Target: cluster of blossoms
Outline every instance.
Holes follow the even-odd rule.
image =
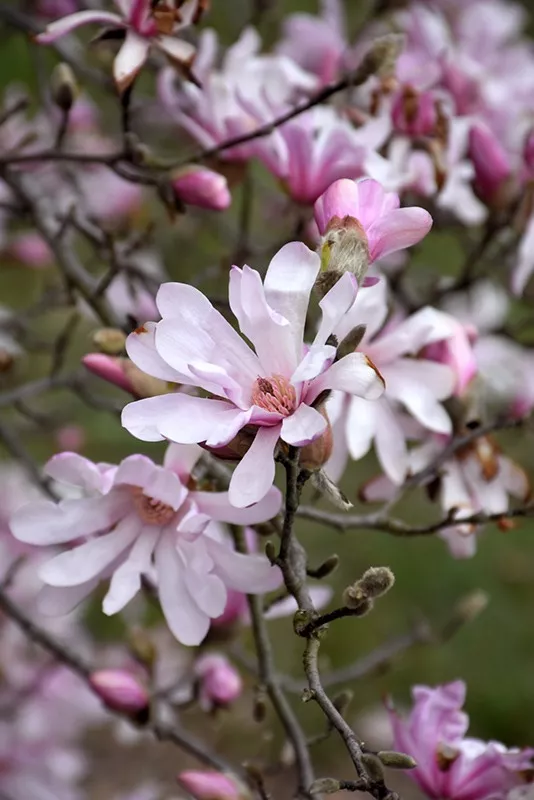
[[[140,597],[156,598],[172,637],[169,665],[98,651],[102,666],[86,682],[107,708],[141,724],[161,697],[174,709],[192,703],[209,715],[231,706],[245,686],[236,665],[210,643],[251,622],[248,597],[282,588],[282,558],[257,552],[257,533],[278,534],[283,497],[275,485],[277,462],[288,464],[297,451],[301,472],[328,501],[347,511],[357,492],[340,490],[348,463],[374,451],[380,470],[358,487],[361,501],[392,506],[419,477],[440,509],[439,533],[456,559],[475,555],[479,522],[492,519],[503,529],[510,527],[511,497],[524,505],[530,496],[529,475],[482,427],[495,418],[522,421],[534,408],[534,352],[513,330],[514,306],[525,309],[534,265],[534,52],[522,35],[524,16],[520,8],[498,0],[407,2],[348,42],[341,2],[324,0],[320,14],[290,15],[272,52],[263,52],[259,33],[249,25],[221,56],[217,32],[207,27],[194,34],[208,7],[204,0],[116,0],[115,12],[72,0],[37,0],[34,10],[43,27],[35,41],[52,47],[84,25],[96,25],[99,52],[120,41],[110,69],[121,104],[123,129],[120,141],[104,131],[94,103],[78,93],[70,72],[56,72],[51,107],[30,119],[22,96],[7,91],[0,129],[0,251],[4,259],[44,270],[59,264],[64,276],[61,301],[92,325],[96,316],[108,326],[93,338],[100,351],[83,355],[84,368],[132,396],[122,409],[122,427],[138,441],[165,444],[163,460],[135,453],[114,464],[94,462],[78,453],[78,431],[64,429],[65,449],[45,464],[43,482],[51,496],[0,497],[0,534],[7,567],[22,556],[39,572],[38,614],[76,620],[64,635],[94,655],[96,646],[80,635],[76,608],[95,596],[105,615],[135,620]],[[532,777],[533,752],[466,737],[465,686],[458,682],[437,688],[414,687],[414,711],[406,722],[389,709],[396,748],[417,760],[412,775],[427,797],[442,800],[517,800]],[[50,702],[69,704],[70,686],[62,668],[39,663],[11,676],[3,648],[12,635],[1,629],[0,668],[9,680],[0,693],[0,789],[15,800],[77,800],[84,763],[75,746],[83,727],[100,723],[101,706],[62,716],[52,736],[45,726]],[[263,253],[244,232],[222,301],[199,288],[209,281],[169,281],[146,232],[123,236],[146,212],[150,189],[172,216],[189,205],[220,212],[230,208],[234,184],[239,183],[248,228],[247,193],[256,169],[270,174],[268,220],[279,222],[281,245],[262,271],[241,262],[261,263]],[[426,238],[433,227],[460,232],[472,251],[459,276],[411,279],[409,250],[428,263]],[[178,778],[198,800],[240,800],[250,791],[234,775],[186,770]],[[62,264],[62,247],[73,234],[111,264],[98,281],[71,259]],[[205,150],[189,164],[155,157],[155,146],[178,135],[195,140]],[[0,370],[23,353],[11,313],[0,310]],[[136,107],[140,75],[153,72],[156,97],[148,110]],[[275,597],[265,618],[294,614],[297,602],[284,594]],[[331,599],[329,589],[311,590],[316,610]],[[158,798],[159,787],[148,784],[130,798]],[[477,273],[482,258],[495,267],[492,277]],[[61,336],[51,375],[61,369]],[[16,723],[3,723],[14,703]],[[200,239],[193,215],[191,240]]]

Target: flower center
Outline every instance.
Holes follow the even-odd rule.
[[[157,499],[145,495],[140,487],[132,487],[132,491],[134,503],[137,512],[143,521],[150,525],[164,525],[169,523],[175,515],[176,511],[172,507]]]
[[[273,375],[268,378],[258,377],[253,387],[251,400],[253,404],[258,406],[268,411],[278,413],[284,416],[288,416],[295,410],[296,402],[296,393],[294,388],[288,380],[281,375]]]

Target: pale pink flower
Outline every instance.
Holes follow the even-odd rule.
[[[316,16],[308,13],[292,13],[283,20],[283,38],[277,46],[277,52],[292,59],[307,71],[316,75],[323,84],[333,82],[342,68],[347,65],[348,47],[343,5],[339,0],[320,0],[320,14]]]
[[[231,204],[231,196],[226,178],[219,173],[204,167],[192,165],[172,175],[172,187],[178,199],[186,204],[219,211],[227,209]]]
[[[428,233],[432,224],[432,218],[426,210],[417,207],[399,208],[400,202],[398,195],[393,192],[385,192],[378,181],[368,178],[364,178],[358,181],[339,180],[332,184],[316,202],[314,208],[315,219],[321,235],[325,234],[335,218],[341,221],[350,216],[360,224],[362,238],[368,247],[370,263],[389,254],[416,244]]]
[[[412,690],[414,705],[408,718],[403,720],[394,709],[389,710],[396,749],[409,754],[417,760],[417,767],[408,773],[413,778],[428,797],[443,800],[506,800],[508,790],[523,783],[519,772],[530,767],[532,751],[509,750],[499,742],[486,742],[466,736],[469,722],[468,716],[461,710],[465,700],[466,687],[461,680],[434,688],[416,685]]]
[[[218,47],[215,31],[205,30],[200,38],[195,70],[202,84],[202,88],[190,82],[176,84],[176,72],[169,68],[160,73],[158,87],[160,100],[171,119],[183,128],[204,147],[210,148],[236,136],[248,133],[263,124],[271,121],[288,108],[300,97],[317,87],[317,79],[303,70],[294,62],[285,56],[260,53],[261,41],[256,31],[248,26],[240,37],[226,52],[220,70],[214,66]],[[244,161],[271,147],[272,137],[268,136],[222,151],[220,156],[223,160]]]
[[[450,366],[416,356],[424,346],[453,337],[458,323],[448,315],[429,307],[424,308],[405,319],[394,318],[384,325],[388,314],[387,285],[384,278],[378,284],[361,289],[349,313],[333,331],[340,341],[358,324],[366,326],[365,334],[359,346],[371,359],[384,378],[386,388],[382,398],[370,404],[362,397],[333,396],[326,405],[334,422],[334,454],[326,469],[333,479],[339,478],[349,452],[354,459],[362,458],[374,443],[378,459],[387,475],[396,483],[401,483],[407,474],[409,459],[406,441],[408,437],[404,423],[405,411],[418,424],[429,430],[441,433],[451,433],[452,424],[442,402],[453,393],[456,377]]]
[[[294,446],[304,446],[321,436],[327,428],[327,421],[313,405],[324,390],[336,388],[371,400],[383,394],[383,381],[365,355],[355,352],[335,362],[336,348],[325,341],[353,303],[358,288],[352,275],[347,272],[321,301],[323,319],[312,346],[304,348],[303,338],[310,294],[320,270],[320,257],[300,242],[287,244],[272,258],[264,280],[251,267],[233,268],[230,277],[230,305],[242,332],[255,347],[255,353],[200,291],[189,285],[177,283],[163,284],[156,298],[162,321],[147,324],[127,338],[127,351],[132,361],[141,369],[155,377],[201,388],[212,397],[197,397],[181,393],[145,399],[129,405],[123,410],[123,426],[144,441],[201,442],[213,450],[229,444],[244,427],[251,432],[252,443],[231,477],[229,492],[230,503],[240,508],[262,499],[272,486],[275,470],[274,456],[279,440]]]
[[[221,706],[227,706],[236,700],[241,695],[243,688],[243,682],[238,671],[224,655],[216,653],[207,653],[195,661],[194,673],[198,681],[199,691],[199,701],[202,708],[208,711]]]
[[[173,1],[152,3],[151,0],[115,0],[119,14],[97,10],[86,10],[77,12],[49,24],[43,33],[37,35],[36,40],[43,44],[48,44],[79,27],[88,24],[100,24],[112,29],[125,30],[125,40],[114,62],[113,72],[116,85],[120,92],[125,91],[132,83],[148,58],[151,47],[158,49],[184,69],[189,70],[195,54],[195,48],[190,43],[168,34],[173,34],[194,22],[199,10],[199,0],[187,0],[176,8]]]
[[[183,771],[178,775],[179,782],[198,800],[244,800],[250,793],[233,776],[219,772],[206,772],[189,770]]]
[[[227,588],[254,593],[276,588],[280,580],[279,571],[271,566],[264,556],[242,556],[221,540],[208,524],[213,519],[239,524],[251,524],[271,518],[280,508],[280,493],[272,487],[258,504],[241,511],[230,505],[227,492],[190,491],[185,487],[201,452],[199,447],[168,448],[163,467],[156,466],[149,458],[139,455],[129,456],[117,466],[104,464],[96,465],[77,454],[65,453],[53,457],[46,466],[47,473],[56,480],[77,487],[82,496],[55,503],[45,501],[24,506],[11,519],[11,529],[17,540],[38,545],[70,545],[70,549],[54,557],[40,568],[40,577],[46,585],[41,594],[41,608],[49,613],[65,613],[87,597],[102,579],[112,578],[102,608],[107,615],[117,613],[139,592],[143,575],[156,582],[163,612],[174,635],[185,644],[197,644],[204,638],[212,618],[220,615],[226,603]]]

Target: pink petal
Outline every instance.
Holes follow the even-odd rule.
[[[245,508],[237,508],[229,503],[228,492],[191,492],[190,497],[198,507],[199,511],[218,521],[240,525],[250,525],[266,521],[273,518],[280,510],[282,498],[281,494],[276,487],[272,487],[259,502]]]
[[[103,11],[97,11],[88,10],[75,13],[60,19],[48,25],[43,33],[39,34],[35,37],[37,42],[43,44],[47,44],[52,42],[64,35],[69,33],[75,29],[86,24],[99,24],[110,25],[114,27],[124,27],[124,22],[118,15]]]
[[[180,478],[182,482],[186,483],[194,467],[202,455],[202,449],[196,444],[180,445],[182,444],[171,443],[166,450],[163,462],[164,467],[173,470]]]
[[[325,371],[334,361],[336,353],[336,348],[331,345],[319,345],[313,344],[309,349],[305,356],[289,380],[293,385],[306,381],[312,380]]]
[[[181,394],[171,394],[141,400],[128,404],[122,411],[122,424],[131,434],[144,441],[159,441],[166,438],[186,444],[202,442],[207,440],[220,422],[225,420],[225,414],[230,411],[235,412],[235,407],[229,403]]]
[[[370,400],[375,400],[384,393],[384,381],[366,356],[360,352],[351,353],[332,365],[329,369],[313,382],[310,392],[307,396],[307,402],[312,402],[324,389],[333,389],[346,392]]]
[[[102,573],[134,540],[141,528],[141,524],[137,517],[131,515],[120,522],[112,532],[90,540],[72,550],[62,553],[43,565],[39,570],[39,576],[47,584],[58,587],[73,586],[89,581]]]
[[[280,586],[282,578],[279,568],[272,566],[265,556],[240,554],[232,549],[227,545],[210,539],[207,544],[215,565],[214,569],[228,587],[241,592],[256,594],[273,590]]]
[[[324,235],[329,222],[335,215],[341,219],[348,215],[356,217],[359,204],[359,192],[358,183],[349,179],[341,179],[334,182],[317,200],[314,205],[314,216],[321,235]]]
[[[158,469],[151,459],[146,456],[139,454],[135,454],[124,458],[118,467],[114,477],[114,486],[123,484],[141,487],[144,487]]]
[[[274,451],[280,435],[281,425],[277,425],[270,427],[260,427],[250,448],[236,468],[232,476],[229,489],[229,497],[230,503],[238,508],[243,508],[259,501],[265,496],[273,484],[275,472]]]
[[[147,322],[127,337],[126,344],[126,350],[132,362],[144,372],[156,378],[175,383],[181,383],[188,378],[168,364],[157,351],[155,342],[156,322]]]
[[[124,92],[132,83],[149,56],[150,41],[140,36],[129,28],[126,38],[117,55],[114,62],[113,72],[116,85],[120,93]]]
[[[64,452],[52,457],[47,463],[45,467],[45,472],[56,481],[67,484],[79,487],[89,492],[102,492],[104,488],[104,477],[101,472],[95,464],[89,460],[76,453]]]
[[[418,421],[426,427],[439,433],[451,433],[452,425],[450,418],[439,402],[450,396],[454,390],[455,380],[454,373],[448,366],[428,361],[420,361],[402,358],[384,368],[384,375],[386,382],[388,396],[399,400]]]
[[[301,446],[308,444],[325,432],[327,425],[325,418],[315,409],[303,403],[301,403],[295,412],[283,420],[280,435],[282,439],[290,445]]]
[[[27,543],[38,545],[48,545],[66,542],[107,529],[115,522],[121,510],[117,505],[121,500],[109,495],[101,498],[82,498],[61,501],[58,505],[46,500],[28,504],[18,509],[10,520],[10,529],[17,540]]]
[[[353,305],[358,293],[358,284],[355,278],[350,272],[346,272],[342,276],[323,298],[319,303],[322,314],[321,324],[313,344],[324,344],[329,336],[333,333]]]
[[[161,467],[156,467],[156,469],[144,487],[144,493],[148,496],[153,498],[173,508],[176,512],[185,500],[188,494],[187,490],[181,483],[177,475],[171,471]]]
[[[387,476],[396,484],[401,484],[405,479],[408,469],[408,452],[404,432],[393,409],[384,396],[376,402],[375,447],[379,461]]]
[[[158,588],[160,603],[168,625],[174,636],[181,642],[186,645],[192,646],[200,644],[206,635],[210,625],[210,617],[201,610],[188,591],[185,581],[185,567],[180,559],[172,539],[169,535],[163,535],[155,550],[155,561],[158,578]]]
[[[160,35],[155,41],[158,48],[174,61],[188,66],[191,65],[195,55],[196,49],[193,45],[185,40],[166,35]]]
[[[370,449],[376,432],[378,409],[378,403],[382,402],[382,398],[376,401],[370,402],[359,397],[355,396],[349,398],[346,428],[346,435],[349,452],[353,459],[357,460],[363,457]]]
[[[152,554],[158,538],[161,532],[157,526],[145,526],[141,531],[126,560],[113,572],[108,591],[103,599],[102,610],[107,615],[112,615],[122,610],[141,589],[141,576],[150,573]]]
[[[419,242],[428,232],[432,226],[432,217],[426,210],[416,207],[397,209],[379,218],[371,224],[367,232],[369,242],[371,262],[397,251],[411,246]]]
[[[38,611],[42,614],[48,616],[62,616],[68,614],[76,608],[81,602],[87,598],[98,585],[100,578],[97,578],[77,586],[69,587],[60,587],[44,586],[39,593],[37,600]]]

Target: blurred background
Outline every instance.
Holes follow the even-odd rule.
[[[331,626],[320,652],[323,673],[351,664],[426,621],[435,634],[435,642],[412,646],[377,672],[346,683],[355,694],[347,716],[362,738],[385,743],[389,734],[383,707],[384,696],[392,695],[400,708],[407,705],[412,684],[436,684],[462,677],[468,685],[467,703],[472,735],[516,745],[534,744],[534,521],[520,520],[505,533],[490,525],[480,536],[477,556],[465,561],[452,559],[443,541],[432,535],[404,539],[373,531],[338,532],[300,519],[297,531],[317,565],[333,553],[340,555],[340,567],[328,581],[335,589],[335,598],[369,566],[390,565],[396,576],[396,585],[371,614],[360,620],[342,620]],[[264,269],[279,244],[293,238],[298,219],[266,170],[255,162],[246,183],[234,175],[232,209],[220,214],[191,210],[172,222],[148,191],[127,223],[147,234],[162,255],[165,274],[172,280],[190,281],[214,298],[225,296],[229,264],[242,262],[244,252],[253,267]],[[0,417],[38,464],[73,441],[81,453],[94,460],[117,462],[127,454],[141,450],[157,460],[165,448],[137,442],[122,429],[113,407],[124,403],[124,395],[94,379],[105,408],[96,408],[70,391],[56,390],[28,400],[18,407],[0,408]],[[62,280],[53,266],[32,270],[5,253],[0,264],[0,304],[16,310],[25,343],[24,351],[0,376],[0,393],[49,374],[52,356],[69,317],[63,308],[42,309],[43,298],[52,297]],[[91,798],[103,800],[144,780],[158,780],[168,787],[168,796],[179,796],[172,778],[188,762],[172,745],[155,745],[145,738],[124,743],[116,731],[97,731],[87,740],[93,763],[88,783]],[[246,692],[232,711],[202,718],[196,711],[184,712],[184,722],[235,758],[288,758],[277,723],[256,724],[252,719],[251,692]],[[29,93],[35,110],[57,56],[49,49],[33,46],[25,33],[15,32],[0,12],[0,83],[2,92],[16,84]],[[452,233],[430,235],[417,252],[415,268],[424,283],[426,270],[455,273],[465,254]],[[202,25],[214,27],[225,45],[234,42],[247,20],[255,14],[248,1],[214,2]],[[300,681],[302,642],[293,633],[288,618],[269,623],[279,671]],[[94,349],[95,320],[83,308],[62,357],[64,370],[77,369],[81,355]],[[278,37],[282,17],[296,10],[316,11],[316,3],[271,0],[261,17],[260,31],[267,48]],[[440,635],[460,600],[477,589],[488,595],[488,605],[480,615],[440,642]],[[97,598],[84,613],[92,635],[104,644],[126,634],[128,618],[102,616]],[[335,736],[314,747],[319,774],[346,774],[350,766]],[[135,93],[133,124],[154,134],[152,77],[144,75]],[[359,511],[358,487],[379,469],[372,455],[349,468],[341,486]],[[505,449],[532,473],[534,461],[532,439],[520,432],[497,436]],[[118,108],[109,95],[82,86],[96,106],[104,129],[112,136],[118,133]],[[432,509],[419,489],[405,500],[398,513],[415,522],[428,519]],[[322,716],[293,693],[291,698],[311,736],[324,730]],[[345,2],[352,40],[369,12],[369,3]],[[162,131],[159,144],[170,156],[179,156],[192,146],[186,137],[169,139]],[[250,633],[244,629],[239,647],[230,642],[230,653],[251,652]],[[158,625],[158,614],[151,608],[143,612],[146,625]],[[406,798],[418,796],[410,783],[397,778]],[[90,55],[97,64],[107,63],[104,48]],[[273,797],[284,797],[286,781],[282,777]],[[248,214],[246,242],[242,240],[243,214]],[[4,6],[23,9],[24,4],[13,1]],[[530,15],[534,15],[534,3],[524,3]],[[93,263],[95,275],[103,271],[100,263]],[[0,440],[0,455],[10,459]]]

